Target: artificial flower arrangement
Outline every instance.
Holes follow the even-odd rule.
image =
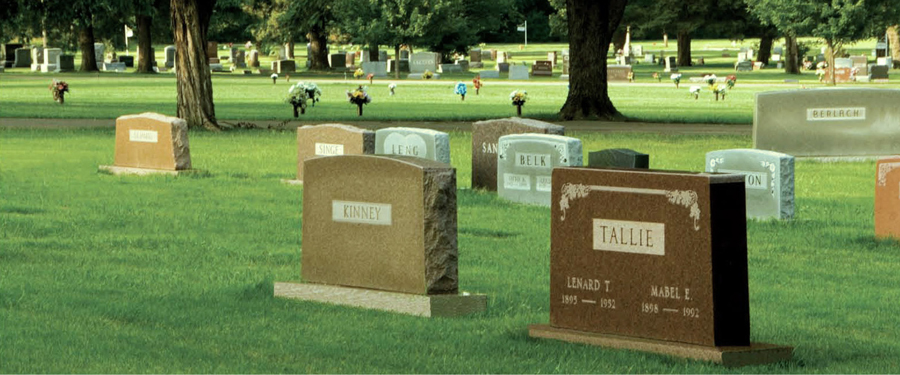
[[[513,105],[517,107],[517,115],[521,117],[521,107],[524,105],[528,98],[526,91],[522,91],[514,90],[510,95],[510,99]]]
[[[701,89],[701,87],[696,85],[694,85],[689,88],[690,95],[691,94],[696,100],[697,98],[698,100]]]
[[[727,87],[729,90],[733,88],[736,82],[736,76],[732,74],[733,75],[728,75],[725,82]]]
[[[428,70],[425,70],[425,72],[423,72],[422,77],[425,79],[431,79],[434,75],[433,73]]]
[[[717,82],[717,78],[715,74],[711,74],[703,77],[703,80],[707,83],[711,90],[713,87]]]
[[[482,86],[482,82],[480,78],[480,75],[476,75],[474,79],[473,80],[473,86],[475,87],[476,91],[476,95],[480,94],[479,93],[479,91]]]
[[[353,73],[354,78],[360,79],[358,78],[360,78],[365,74],[364,71],[360,68]]]
[[[464,101],[467,90],[466,84],[462,82],[458,82],[455,87],[454,92],[454,94],[461,95],[461,100]]]
[[[393,83],[390,83],[388,87],[390,92],[390,96],[392,96],[395,94],[396,84],[392,82]]]
[[[363,86],[360,86],[352,91],[347,91],[348,101],[353,104],[357,105],[358,111],[358,116],[362,116],[363,112],[363,105],[370,103],[372,100],[367,91]]]
[[[53,79],[49,87],[53,97],[54,101],[56,101],[60,104],[64,104],[64,94],[69,92],[69,85],[65,81],[61,81]]]
[[[720,94],[721,96],[724,101],[727,90],[727,85],[719,85],[717,82],[713,87],[712,89],[715,94],[716,98],[716,101],[720,100],[719,99]]]
[[[322,92],[316,84],[311,82],[304,84],[301,82],[297,84],[303,84],[303,90],[305,91],[308,97],[312,102],[313,106],[315,106],[315,103],[319,101],[322,94]]]
[[[676,86],[676,90],[679,87],[680,81],[682,77],[682,74],[678,73],[673,73],[670,77]]]
[[[299,114],[305,114],[305,109],[310,98],[306,91],[306,85],[302,82],[298,82],[289,88],[287,97],[285,98],[285,102],[291,104],[293,107],[294,118],[298,117],[298,108],[299,110]]]
[[[275,84],[277,80],[278,76],[278,74],[276,73],[274,73],[269,77],[273,80],[273,84]]]
[[[373,80],[373,79],[375,75],[373,74],[375,73],[369,73],[366,77],[369,81],[371,85]]]

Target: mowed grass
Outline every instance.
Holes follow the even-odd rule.
[[[900,371],[897,316],[900,300],[897,242],[873,240],[874,162],[842,163],[796,162],[797,218],[791,221],[748,222],[752,340],[795,346],[795,359],[789,363],[733,369],[663,356],[528,338],[526,325],[549,322],[549,209],[505,202],[492,193],[470,190],[470,133],[451,132],[452,164],[458,169],[459,277],[462,290],[489,295],[487,312],[456,319],[431,319],[273,298],[273,281],[301,280],[301,187],[282,184],[279,180],[295,177],[296,139],[292,131],[190,132],[193,165],[205,173],[175,177],[120,177],[97,172],[97,165],[113,163],[113,129],[0,129],[0,343],[0,373],[754,373],[894,373]],[[750,146],[750,137],[573,133],[584,141],[584,151],[623,146],[650,153],[653,169],[701,170],[705,151]]]
[[[358,119],[355,106],[347,102],[346,91],[361,85],[367,86],[373,102],[365,106],[363,119],[384,121],[401,120],[472,121],[516,115],[515,107],[510,104],[509,95],[513,90],[526,90],[530,99],[523,107],[523,116],[542,119],[555,119],[567,96],[567,83],[558,79],[521,82],[487,79],[478,96],[472,86],[470,76],[436,82],[377,80],[371,85],[365,80],[315,80],[323,92],[322,100],[298,119],[308,121],[350,121]],[[176,115],[176,93],[175,78],[171,75],[150,76],[129,74],[111,74],[91,75],[71,74],[54,76],[68,81],[71,90],[64,105],[55,104],[47,87],[51,76],[12,74],[0,76],[0,117],[39,118],[86,118],[113,119],[119,116],[150,111],[171,115]],[[678,89],[668,78],[659,83],[612,83],[609,88],[609,94],[615,106],[626,116],[635,121],[681,123],[751,123],[756,92],[800,89],[800,84],[746,84],[741,78],[724,100],[717,101],[704,83],[689,83],[686,75]],[[214,79],[214,100],[217,118],[225,120],[293,120],[291,106],[283,102],[290,85],[306,78],[294,76],[291,83],[281,78],[275,85],[267,76],[217,75]],[[456,81],[468,82],[469,88],[465,101],[452,92]],[[700,85],[704,90],[696,101],[688,92],[690,85]],[[888,88],[900,88],[898,84],[843,85],[841,86]],[[389,96],[388,84],[397,82],[396,96]],[[825,87],[820,82],[809,83],[807,87]]]

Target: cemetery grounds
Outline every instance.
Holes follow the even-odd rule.
[[[451,163],[457,170],[460,289],[489,295],[488,311],[462,318],[432,319],[272,298],[273,281],[300,280],[302,187],[280,183],[296,174],[296,138],[289,105],[282,103],[289,84],[258,76],[214,74],[217,116],[235,125],[257,121],[272,128],[221,132],[190,131],[192,162],[200,172],[181,176],[120,177],[97,172],[97,166],[112,162],[115,116],[151,111],[174,115],[174,77],[103,73],[98,75],[62,74],[72,89],[64,107],[52,102],[47,91],[50,75],[9,72],[0,75],[0,343],[0,372],[9,373],[252,373],[855,373],[900,373],[900,330],[895,323],[900,302],[897,241],[873,239],[874,162],[821,162],[799,158],[796,164],[796,216],[788,221],[747,221],[751,340],[795,346],[794,360],[787,363],[734,369],[664,356],[528,338],[527,325],[549,320],[549,209],[505,202],[492,193],[470,189],[471,133],[451,131]],[[670,81],[644,83],[640,65],[638,84],[612,83],[609,96],[624,114],[640,121],[673,123],[671,133],[567,131],[567,135],[582,139],[585,153],[606,148],[630,148],[651,154],[651,168],[701,171],[706,151],[753,147],[747,134],[698,135],[678,133],[679,123],[750,124],[754,92],[824,86],[808,71],[794,84],[772,70],[739,74],[737,85],[724,102],[715,102],[708,91],[698,100],[689,97],[687,79],[678,90]],[[376,80],[364,121],[469,121],[513,115],[508,92],[523,87],[530,95],[523,116],[550,120],[565,100],[565,83],[556,76],[524,83],[488,80],[479,96],[469,94],[463,103],[451,91],[456,80],[471,81],[471,74],[428,82],[400,80],[395,98],[387,95],[388,80]],[[363,82],[335,75],[310,77],[302,74],[291,81],[314,79],[325,93],[321,102],[307,112],[304,121],[357,123],[358,119],[344,92]],[[104,127],[38,126],[1,126],[12,117],[34,120],[32,125],[63,124],[70,119],[107,119]],[[707,58],[707,66],[682,69],[685,77],[708,70],[724,77],[730,63]],[[897,88],[896,83],[862,86]],[[528,46],[546,51],[559,46]]]

